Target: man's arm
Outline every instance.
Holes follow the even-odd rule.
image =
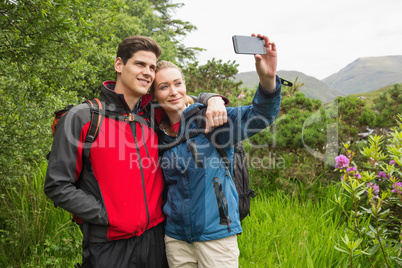
[[[248,138],[265,128],[269,125],[273,123],[278,114],[279,110],[281,95],[281,79],[276,75],[277,61],[277,53],[275,43],[271,42],[267,36],[251,34],[252,35],[263,39],[266,51],[266,54],[261,55],[259,54],[254,55],[256,69],[260,82],[251,106],[232,107],[228,109],[228,115],[229,121],[228,126],[219,129],[216,133],[218,140],[223,144],[229,141],[234,144],[241,140]],[[232,137],[232,141],[228,139]]]
[[[257,73],[259,77],[261,88],[268,93],[273,93],[277,88],[276,78],[277,58],[277,53],[276,44],[270,41],[268,37],[260,34],[256,35],[252,33],[252,36],[256,36],[260,38],[264,39],[265,46],[266,50],[266,54],[261,55],[259,54],[254,55],[255,59],[255,64]]]
[[[84,123],[89,121],[90,112],[88,106],[83,104],[74,108],[61,118],[57,125],[49,160],[46,177],[44,185],[44,192],[54,203],[85,221],[101,225],[108,225],[107,213],[102,201],[76,187],[75,183],[80,175],[83,166],[82,159],[83,148],[82,147],[85,138],[82,130]],[[77,109],[79,107],[84,109]],[[83,120],[81,116],[85,117]]]
[[[191,96],[195,102],[201,103],[207,106],[206,115],[206,129],[205,133],[209,133],[212,129],[227,123],[227,112],[225,106],[229,103],[228,99],[222,96],[212,93],[203,93],[203,92],[199,94],[198,98]]]

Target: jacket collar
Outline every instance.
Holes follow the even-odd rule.
[[[103,82],[101,87],[101,91],[100,100],[106,103],[106,108],[115,112],[128,114],[132,112],[126,102],[124,98],[124,94],[116,93],[115,88],[116,82],[109,80]],[[136,110],[139,112],[152,100],[152,96],[149,94],[145,94],[147,95],[142,96],[140,100],[140,107]]]

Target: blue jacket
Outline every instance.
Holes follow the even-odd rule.
[[[205,135],[200,134],[164,152],[161,157],[161,163],[167,189],[167,201],[164,206],[163,211],[167,217],[165,231],[167,236],[190,243],[197,241],[206,241],[218,239],[241,233],[242,229],[240,223],[238,207],[238,195],[232,178],[233,168],[227,169],[216,149]],[[211,141],[224,148],[231,162],[233,161],[233,145],[237,142],[248,138],[272,124],[278,114],[281,96],[281,80],[277,77],[277,90],[269,95],[259,87],[250,106],[232,107],[227,107],[228,123],[214,130],[211,134]],[[197,128],[196,118],[191,117],[180,123],[178,137],[185,135]],[[164,134],[161,147],[172,142],[177,139]],[[182,118],[196,107],[204,107],[197,103],[187,108],[184,112]]]

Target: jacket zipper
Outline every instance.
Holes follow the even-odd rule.
[[[143,168],[141,164],[141,159],[140,150],[138,145],[138,141],[136,135],[136,122],[134,121],[128,121],[134,140],[138,156],[139,164],[140,167],[142,184],[143,188],[144,200],[147,216],[147,223],[145,227],[144,231],[148,229],[147,228],[149,224],[149,218],[150,220],[149,213],[149,209],[148,209],[146,193],[145,188],[145,181],[144,177]],[[122,104],[126,111],[126,115],[132,116],[132,113],[125,100],[123,95],[120,95],[120,100]],[[145,140],[144,142],[144,146],[147,152],[148,157],[149,156],[147,148],[146,149]],[[143,110],[141,109],[140,109],[137,114],[141,111]]]
[[[187,180],[187,183],[190,184],[189,178],[187,170],[185,172],[185,176]]]
[[[141,174],[142,183],[144,198],[145,205],[147,216],[147,223],[145,227],[145,229],[146,231],[149,223],[149,212],[148,208],[147,201],[145,186],[145,181],[144,177],[143,168],[141,164],[141,159],[140,150],[138,145],[138,141],[136,135],[136,122],[132,121],[128,123],[130,124],[130,126],[133,136],[135,143],[136,148],[138,156],[139,163]],[[144,146],[146,146],[145,144],[144,142]]]
[[[189,209],[189,215],[190,213],[189,221],[190,237],[189,242],[192,243],[193,241],[192,223],[191,222],[191,209]],[[191,185],[190,184],[189,176],[188,174],[187,169],[185,172],[185,176],[187,180],[188,185]],[[190,191],[190,201],[191,199],[191,190]],[[191,189],[190,186],[189,187],[189,189]]]

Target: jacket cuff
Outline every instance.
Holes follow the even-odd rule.
[[[225,97],[224,96],[213,93],[207,93],[201,92],[198,96],[198,98],[191,96],[195,102],[198,102],[204,104],[206,106],[207,106],[208,100],[212,97],[221,97],[224,102],[226,107],[229,103],[229,99],[228,99]]]
[[[259,93],[265,98],[272,98],[276,96],[281,93],[281,79],[276,74],[276,88],[274,92],[268,92],[263,89],[260,83],[259,82],[258,89]]]

